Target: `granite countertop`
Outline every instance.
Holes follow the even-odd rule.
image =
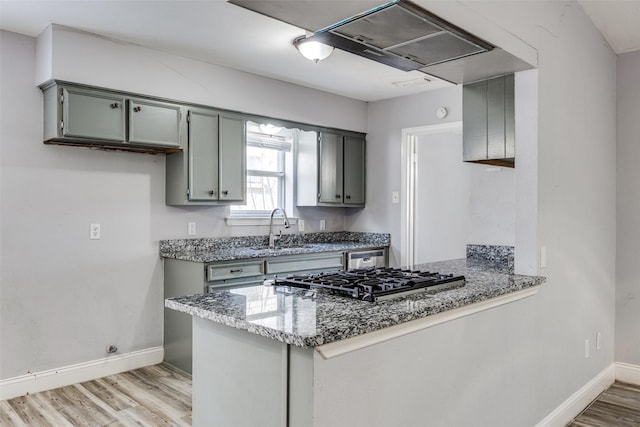
[[[545,281],[544,277],[515,275],[494,269],[487,261],[470,259],[453,260],[413,266],[414,269],[436,271],[442,273],[463,274],[466,278],[466,286],[433,294],[427,291],[390,300],[373,303],[349,299],[329,294],[324,290],[309,290],[263,285],[167,299],[165,307],[300,347],[314,347],[342,340],[479,302],[540,285]]]
[[[268,236],[255,236],[191,239],[164,240],[160,241],[160,257],[206,263],[211,262],[274,257],[337,251],[348,251],[381,247],[388,247],[390,243],[390,234],[380,233],[339,232],[323,232],[319,233],[295,234],[283,235],[276,243],[276,249],[268,249]]]

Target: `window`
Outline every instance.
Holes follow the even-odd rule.
[[[275,207],[285,207],[285,183],[286,165],[292,145],[292,131],[270,125],[262,125],[248,121],[247,126],[247,156],[246,160],[247,174],[246,205],[232,205],[230,209],[233,216],[261,216],[268,215]]]

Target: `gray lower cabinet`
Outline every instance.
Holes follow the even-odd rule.
[[[245,120],[240,116],[209,109],[200,109],[190,108],[187,113],[188,144],[182,152],[169,154],[166,159],[166,201],[168,205],[213,204],[227,204],[233,202],[241,202],[245,200],[246,177],[245,156],[246,149]]]
[[[515,163],[515,116],[514,93],[514,74],[463,85],[463,161],[513,167]]]
[[[167,152],[180,150],[181,145],[182,117],[182,105],[134,97],[123,93],[63,83],[54,83],[44,88],[44,142],[80,145],[95,145],[125,149],[156,149]]]
[[[217,290],[259,285],[267,278],[271,278],[275,275],[330,270],[344,270],[344,252],[327,252],[322,253],[233,261],[225,261],[210,263],[205,263],[171,259],[164,259],[164,294],[165,298],[209,292]],[[164,339],[165,361],[187,372],[192,372],[192,317],[187,314],[164,308]]]
[[[321,271],[338,270],[344,270],[344,252],[330,252],[328,253],[323,253],[304,255],[287,256],[270,258],[265,261],[265,272],[268,278],[272,278],[275,276],[282,276],[291,273],[309,273]]]
[[[363,134],[342,134],[330,132],[321,132],[317,141],[307,140],[298,142],[298,164],[296,202],[297,206],[325,206],[348,207],[362,207],[365,203],[365,139]]]

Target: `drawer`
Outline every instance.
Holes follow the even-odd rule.
[[[298,256],[290,258],[277,258],[266,260],[266,274],[274,274],[292,272],[303,272],[315,270],[343,270],[344,266],[343,252],[337,253],[329,253],[312,255]]]
[[[257,261],[254,262],[230,263],[222,264],[207,265],[207,281],[212,281],[234,279],[245,277],[260,276],[264,274],[264,261]]]
[[[259,286],[263,284],[265,280],[261,277],[255,278],[256,277],[248,279],[231,281],[215,282],[211,282],[206,288],[206,292],[210,293],[219,290],[234,289],[243,287],[254,286]]]

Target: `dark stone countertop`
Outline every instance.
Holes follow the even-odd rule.
[[[275,287],[267,285],[217,291],[212,293],[170,298],[165,301],[165,307],[300,347],[314,347],[342,340],[451,310],[541,285],[546,279],[542,277],[518,275],[502,272],[479,260],[460,259],[412,266],[415,269],[465,275],[466,286],[433,294],[426,291],[390,300],[372,303],[350,299],[330,294],[323,290],[307,290],[285,287]]]
[[[274,257],[337,251],[349,251],[381,247],[388,247],[390,243],[390,235],[381,233],[335,232],[314,233],[283,235],[276,243],[276,249],[268,249],[268,236],[256,236],[213,238],[165,240],[160,240],[160,257],[206,263],[211,262]]]

